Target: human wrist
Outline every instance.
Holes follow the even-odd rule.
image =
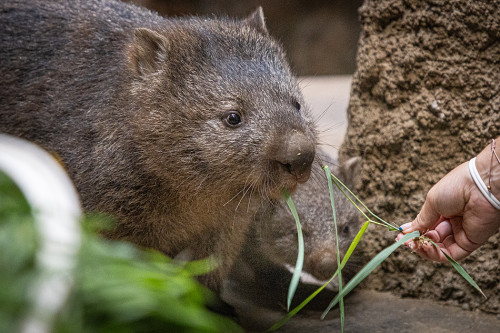
[[[475,166],[480,177],[484,184],[488,187],[487,191],[491,194],[497,199],[500,200],[500,165],[494,155],[492,157],[492,143],[491,143],[482,150],[476,157],[475,162]],[[497,156],[500,156],[500,137],[495,140],[496,141],[495,150]]]

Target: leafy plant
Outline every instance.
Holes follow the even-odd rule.
[[[241,332],[241,328],[229,319],[209,311],[206,306],[213,301],[214,295],[195,280],[194,276],[205,273],[209,270],[207,261],[203,261],[180,264],[160,253],[141,249],[126,242],[104,240],[97,232],[110,223],[104,216],[86,216],[83,222],[84,229],[82,246],[79,253],[75,276],[75,283],[67,304],[57,317],[53,332],[194,332]],[[8,177],[0,172],[0,272],[0,281],[3,288],[0,288],[0,332],[14,332],[19,330],[21,321],[25,318],[30,301],[29,288],[37,274],[35,259],[38,238],[31,215],[30,208],[21,193]]]
[[[436,248],[440,249],[433,241],[422,235],[417,231],[405,235],[398,241],[380,252],[372,259],[343,287],[340,273],[364,234],[370,223],[387,227],[389,231],[403,231],[400,227],[389,223],[373,213],[362,201],[325,166],[324,169],[327,177],[332,207],[337,243],[336,241],[337,254],[340,253],[339,249],[335,208],[333,192],[333,184],[337,187],[361,213],[367,220],[363,225],[350,245],[337,270],[330,279],[296,307],[290,311],[272,326],[268,329],[268,333],[274,331],[281,327],[313,299],[329,284],[338,276],[339,282],[339,289],[338,293],[322,314],[321,319],[324,319],[328,312],[337,304],[339,305],[341,320],[341,330],[344,331],[344,317],[343,298],[351,291],[377,267],[391,254],[399,247],[406,242],[412,239],[430,241]],[[459,274],[484,296],[486,297],[480,288],[465,270],[454,260],[441,250]],[[302,233],[300,229],[300,222],[292,200],[288,194],[286,200],[289,207],[293,207],[292,214],[295,219],[300,240],[302,238]],[[288,304],[290,304],[294,292],[297,287],[298,279],[292,287],[292,282],[290,285],[288,300]],[[297,265],[293,275],[299,276],[303,265]],[[303,252],[299,252],[297,262],[303,262]],[[359,206],[363,207],[367,213],[360,208]],[[340,261],[339,255],[337,260]]]
[[[0,272],[0,284],[3,288],[0,288],[0,332],[17,332],[17,319],[22,317],[27,306],[28,293],[26,287],[34,281],[34,271],[35,263],[34,256],[38,243],[38,238],[33,223],[30,207],[22,194],[13,182],[0,172]]]

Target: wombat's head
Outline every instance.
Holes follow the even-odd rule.
[[[192,187],[193,193],[201,187],[210,188],[212,193],[229,195],[275,197],[281,196],[282,189],[293,191],[298,183],[308,180],[315,154],[316,136],[313,124],[296,81],[291,72],[281,48],[267,33],[261,8],[244,20],[190,18],[171,21],[162,30],[137,29],[129,50],[129,69],[131,76],[131,92],[138,106],[134,113],[134,126],[139,147],[144,157],[144,163],[160,180],[173,186]]]
[[[305,184],[299,185],[296,192],[292,197],[298,213],[302,228],[304,240],[305,257],[303,270],[311,274],[319,280],[329,279],[335,272],[337,268],[337,258],[335,233],[332,209],[327,181],[323,171],[317,170],[315,164],[314,171],[315,177]],[[271,207],[260,215],[260,220],[255,230],[261,251],[267,255],[273,263],[294,267],[297,259],[297,232],[294,219],[286,204],[280,204],[275,207]],[[360,227],[360,221],[358,211],[346,197],[334,186],[334,198],[337,220],[337,224],[339,239],[340,257],[342,258]],[[348,175],[336,175],[344,179],[344,183],[351,184],[357,168],[357,160],[347,169]],[[355,272],[356,267],[352,265],[344,268],[345,273],[351,274]],[[349,260],[354,263],[355,258]]]

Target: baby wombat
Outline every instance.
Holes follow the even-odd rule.
[[[0,131],[26,138],[59,155],[76,186],[86,210],[103,212],[117,217],[117,227],[108,236],[112,238],[124,238],[142,246],[153,247],[173,257],[186,248],[191,248],[195,259],[214,255],[220,263],[219,269],[204,278],[204,283],[215,289],[226,274],[241,247],[249,223],[263,202],[281,197],[282,189],[293,190],[308,179],[315,154],[316,133],[296,81],[292,75],[281,47],[269,36],[260,8],[244,20],[199,18],[165,19],[147,10],[117,1],[1,1],[0,3]]]
[[[251,227],[247,241],[242,252],[242,260],[250,266],[259,280],[274,287],[287,287],[291,277],[284,267],[295,267],[298,246],[296,224],[294,219],[286,203],[280,202],[273,205],[269,204],[261,209]],[[302,228],[305,247],[305,257],[303,271],[308,273],[316,279],[315,283],[329,279],[335,272],[337,268],[337,258],[335,234],[333,216],[327,180],[324,172],[319,165],[314,164],[313,169],[313,178],[308,183],[299,185],[296,192],[292,197],[298,213]],[[355,207],[334,185],[334,199],[337,217],[340,253],[341,259],[361,226],[359,213]],[[354,158],[332,171],[350,188],[356,180],[359,158]],[[357,269],[356,259],[352,257],[343,270],[344,279],[351,278]]]

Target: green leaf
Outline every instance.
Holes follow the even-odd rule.
[[[362,269],[353,277],[345,287],[342,292],[337,295],[332,301],[322,315],[321,318],[322,320],[326,316],[330,309],[338,303],[340,298],[344,297],[365,278],[379,265],[391,254],[400,246],[405,242],[420,235],[418,231],[413,232],[405,235],[400,240],[383,250],[379,253]]]
[[[337,222],[333,190],[333,186],[331,177],[331,173],[328,166],[323,167],[327,177],[332,210],[333,214],[334,225],[336,241],[337,263],[341,262],[340,261],[340,252],[338,234]],[[342,296],[339,302],[340,311],[341,327],[341,332],[345,331],[344,330],[344,304]],[[338,286],[339,294],[342,294],[342,277],[341,268],[337,269],[338,277]]]
[[[303,308],[322,291],[325,287],[329,285],[337,275],[338,269],[332,277],[295,308],[284,316],[277,322],[270,327],[266,332],[272,332],[277,330],[283,326],[286,323],[297,313]],[[340,268],[341,270],[344,267],[363,235],[371,222],[367,221],[363,225],[359,231],[350,245],[341,263]]]
[[[291,303],[297,288],[302,270],[303,266],[304,258],[304,243],[302,231],[300,221],[294,204],[288,192],[284,191],[283,193],[287,204],[290,209],[295,220],[296,224],[298,239],[298,254],[295,269],[289,287],[287,299],[287,311],[290,309]]]
[[[430,242],[438,249],[444,254],[450,263],[463,278],[477,290],[486,298],[488,298],[486,296],[477,284],[470,275],[466,272],[464,268],[460,265],[452,258],[441,249],[435,242],[430,239],[426,237],[425,236],[425,240]]]
[[[465,270],[465,269],[458,264],[455,260],[442,251],[443,253],[450,262],[451,264],[464,279],[468,282],[476,289],[486,298],[488,298],[486,296],[477,284],[472,278]]]

